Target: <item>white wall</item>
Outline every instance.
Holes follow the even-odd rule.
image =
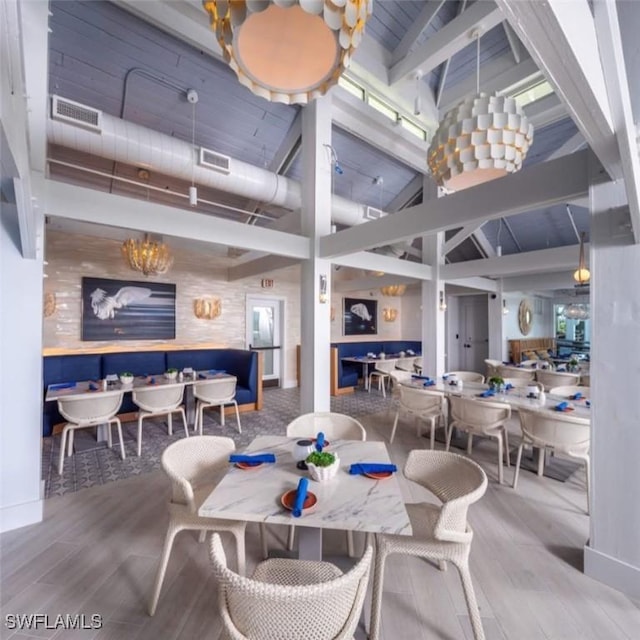
[[[40,445],[42,414],[42,360],[41,356],[42,334],[42,260],[24,260],[21,255],[17,213],[14,206],[2,202],[2,213],[0,217],[0,338],[0,530],[4,531],[40,521],[42,517],[41,484],[41,449]]]

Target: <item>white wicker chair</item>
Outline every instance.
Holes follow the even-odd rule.
[[[560,386],[575,385],[579,385],[580,375],[567,372],[548,371],[542,370],[536,370],[536,380],[544,385],[545,390]]]
[[[415,356],[411,357],[398,358],[395,362],[396,368],[401,370],[408,371],[412,373],[414,372],[414,364],[416,360]]]
[[[590,387],[590,373],[582,374],[581,372],[580,377],[580,385]]]
[[[497,402],[489,402],[475,398],[461,397],[451,395],[449,399],[451,418],[449,426],[446,449],[448,451],[450,447],[451,436],[454,428],[458,428],[468,433],[467,452],[471,456],[472,450],[473,435],[482,435],[496,439],[498,443],[498,463],[499,483],[503,484],[503,454],[507,465],[510,466],[509,455],[508,433],[505,424],[511,415],[510,405]]]
[[[415,358],[413,366],[416,373],[421,374],[424,366],[424,361],[423,356],[417,356]]]
[[[474,462],[458,454],[427,450],[410,451],[404,470],[405,477],[423,486],[431,492],[442,502],[441,506],[428,503],[406,504],[413,531],[413,536],[381,534],[376,535],[377,544],[374,573],[369,640],[379,640],[385,559],[388,555],[400,553],[439,561],[441,568],[446,568],[446,561],[452,562],[459,572],[475,640],[485,640],[484,632],[471,578],[468,561],[473,533],[467,521],[467,508],[483,496],[487,487],[486,473]]]
[[[445,375],[455,375],[458,379],[464,382],[484,383],[485,377],[481,374],[476,372],[468,371],[451,371],[444,374]]]
[[[366,441],[366,431],[360,422],[350,416],[344,414],[328,412],[316,412],[302,415],[295,419],[287,425],[286,433],[287,437],[306,437],[311,438],[316,436],[318,432],[322,431],[329,442],[337,439]],[[350,529],[346,531],[347,539],[348,553],[350,557],[354,557],[354,546],[353,533]],[[287,545],[289,550],[293,549],[295,533],[295,525],[290,525]]]
[[[502,361],[490,359],[485,359],[484,361],[486,365],[486,374],[485,378],[488,379],[495,376],[500,376],[499,367],[503,365]]]
[[[588,398],[590,395],[590,387],[586,386],[574,385],[566,385],[562,386],[554,387],[549,390],[549,394],[559,396],[565,398],[569,398],[573,396],[577,393],[581,393],[583,398]]]
[[[507,378],[512,379],[516,378],[530,381],[534,381],[536,372],[534,369],[520,368],[519,367],[507,365],[498,366],[499,376],[505,379]]]
[[[541,476],[543,465],[545,448],[551,448],[555,453],[559,453],[583,460],[585,464],[586,470],[587,511],[589,514],[590,498],[590,422],[588,418],[575,417],[560,413],[553,415],[547,412],[533,411],[520,408],[519,415],[522,432],[522,440],[519,446],[513,483],[513,489],[517,488],[521,458],[524,446],[530,445],[541,449],[541,464],[537,473]]]
[[[214,572],[219,584],[218,600],[225,636],[231,640],[341,640],[352,639],[358,624],[365,596],[372,557],[372,547],[368,547],[360,561],[345,575],[332,563],[284,559],[271,559],[258,564],[252,578],[241,577],[227,568],[226,559],[220,538],[217,534],[212,534],[210,550]]]
[[[122,460],[126,458],[123,442],[121,423],[116,415],[122,403],[123,391],[108,391],[94,394],[88,393],[83,396],[74,396],[58,399],[58,409],[60,413],[67,421],[63,429],[61,436],[58,471],[62,475],[68,436],[68,456],[73,454],[74,430],[90,427],[96,427],[103,424],[107,424],[108,447],[112,447],[111,423],[115,423],[117,427]]]
[[[194,431],[199,428],[199,434],[203,435],[203,412],[206,407],[220,407],[221,419],[221,425],[224,426],[225,422],[225,405],[234,404],[236,414],[238,433],[241,433],[241,426],[238,406],[235,397],[237,380],[234,378],[222,378],[195,382],[193,386],[193,393],[197,401],[196,410],[196,419],[194,425]]]
[[[385,386],[390,380],[390,372],[395,370],[396,360],[386,360],[377,362],[374,370],[369,375],[368,391],[370,392],[374,377],[378,380],[378,390],[382,392],[384,397],[386,398],[386,391]]]
[[[201,532],[201,542],[206,531],[230,532],[235,539],[238,570],[240,574],[245,574],[245,534],[246,522],[207,518],[198,516],[198,509],[214,488],[228,465],[228,457],[236,449],[233,439],[217,436],[197,436],[177,441],[165,449],[161,459],[162,467],[172,482],[172,496],[169,506],[169,524],[149,606],[149,615],[154,616],[175,537],[181,530],[195,530]]]
[[[400,386],[400,397],[389,442],[393,443],[399,419],[401,413],[416,417],[416,436],[421,437],[421,420],[429,421],[430,426],[430,438],[431,450],[435,445],[435,429],[437,421],[442,418],[446,431],[446,421],[447,407],[445,395],[441,392],[405,386]]]
[[[167,415],[167,422],[168,434],[172,436],[172,413],[179,412],[182,417],[186,437],[189,436],[185,411],[182,405],[185,387],[184,383],[175,383],[153,387],[149,387],[142,389],[134,389],[132,393],[132,400],[139,407],[137,429],[137,456],[141,456],[142,430],[143,419],[148,417]]]

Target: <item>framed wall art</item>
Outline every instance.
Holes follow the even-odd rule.
[[[85,277],[82,281],[82,341],[93,341],[175,339],[175,312],[176,288],[174,284],[117,280]]]
[[[344,322],[344,335],[368,335],[377,334],[377,300],[350,298],[345,297],[343,301],[344,305],[344,310],[343,314]]]

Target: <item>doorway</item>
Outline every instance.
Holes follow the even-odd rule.
[[[284,338],[284,299],[279,298],[255,296],[247,296],[246,313],[246,344],[248,349],[256,350],[263,352],[263,387],[280,387],[284,372],[283,350]]]
[[[488,357],[488,300],[486,295],[477,295],[473,296],[460,296],[459,301],[459,313],[460,343],[459,366],[460,370],[480,372],[484,372],[485,368],[484,360]]]

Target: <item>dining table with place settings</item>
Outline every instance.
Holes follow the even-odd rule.
[[[412,529],[396,475],[392,473],[363,475],[356,467],[350,474],[351,465],[373,463],[385,465],[391,462],[384,442],[335,440],[330,442],[326,450],[339,458],[339,470],[333,478],[323,482],[309,481],[308,491],[315,499],[312,508],[303,509],[301,517],[294,517],[283,497],[298,488],[300,479],[308,476],[308,472],[298,468],[293,453],[297,439],[281,436],[264,435],[256,437],[245,450],[244,454],[274,454],[275,462],[256,465],[251,467],[231,465],[225,476],[201,505],[198,515],[204,517],[283,525],[296,525],[298,533],[298,558],[308,560],[322,560],[322,532],[324,528],[367,533],[388,533],[411,536]]]

